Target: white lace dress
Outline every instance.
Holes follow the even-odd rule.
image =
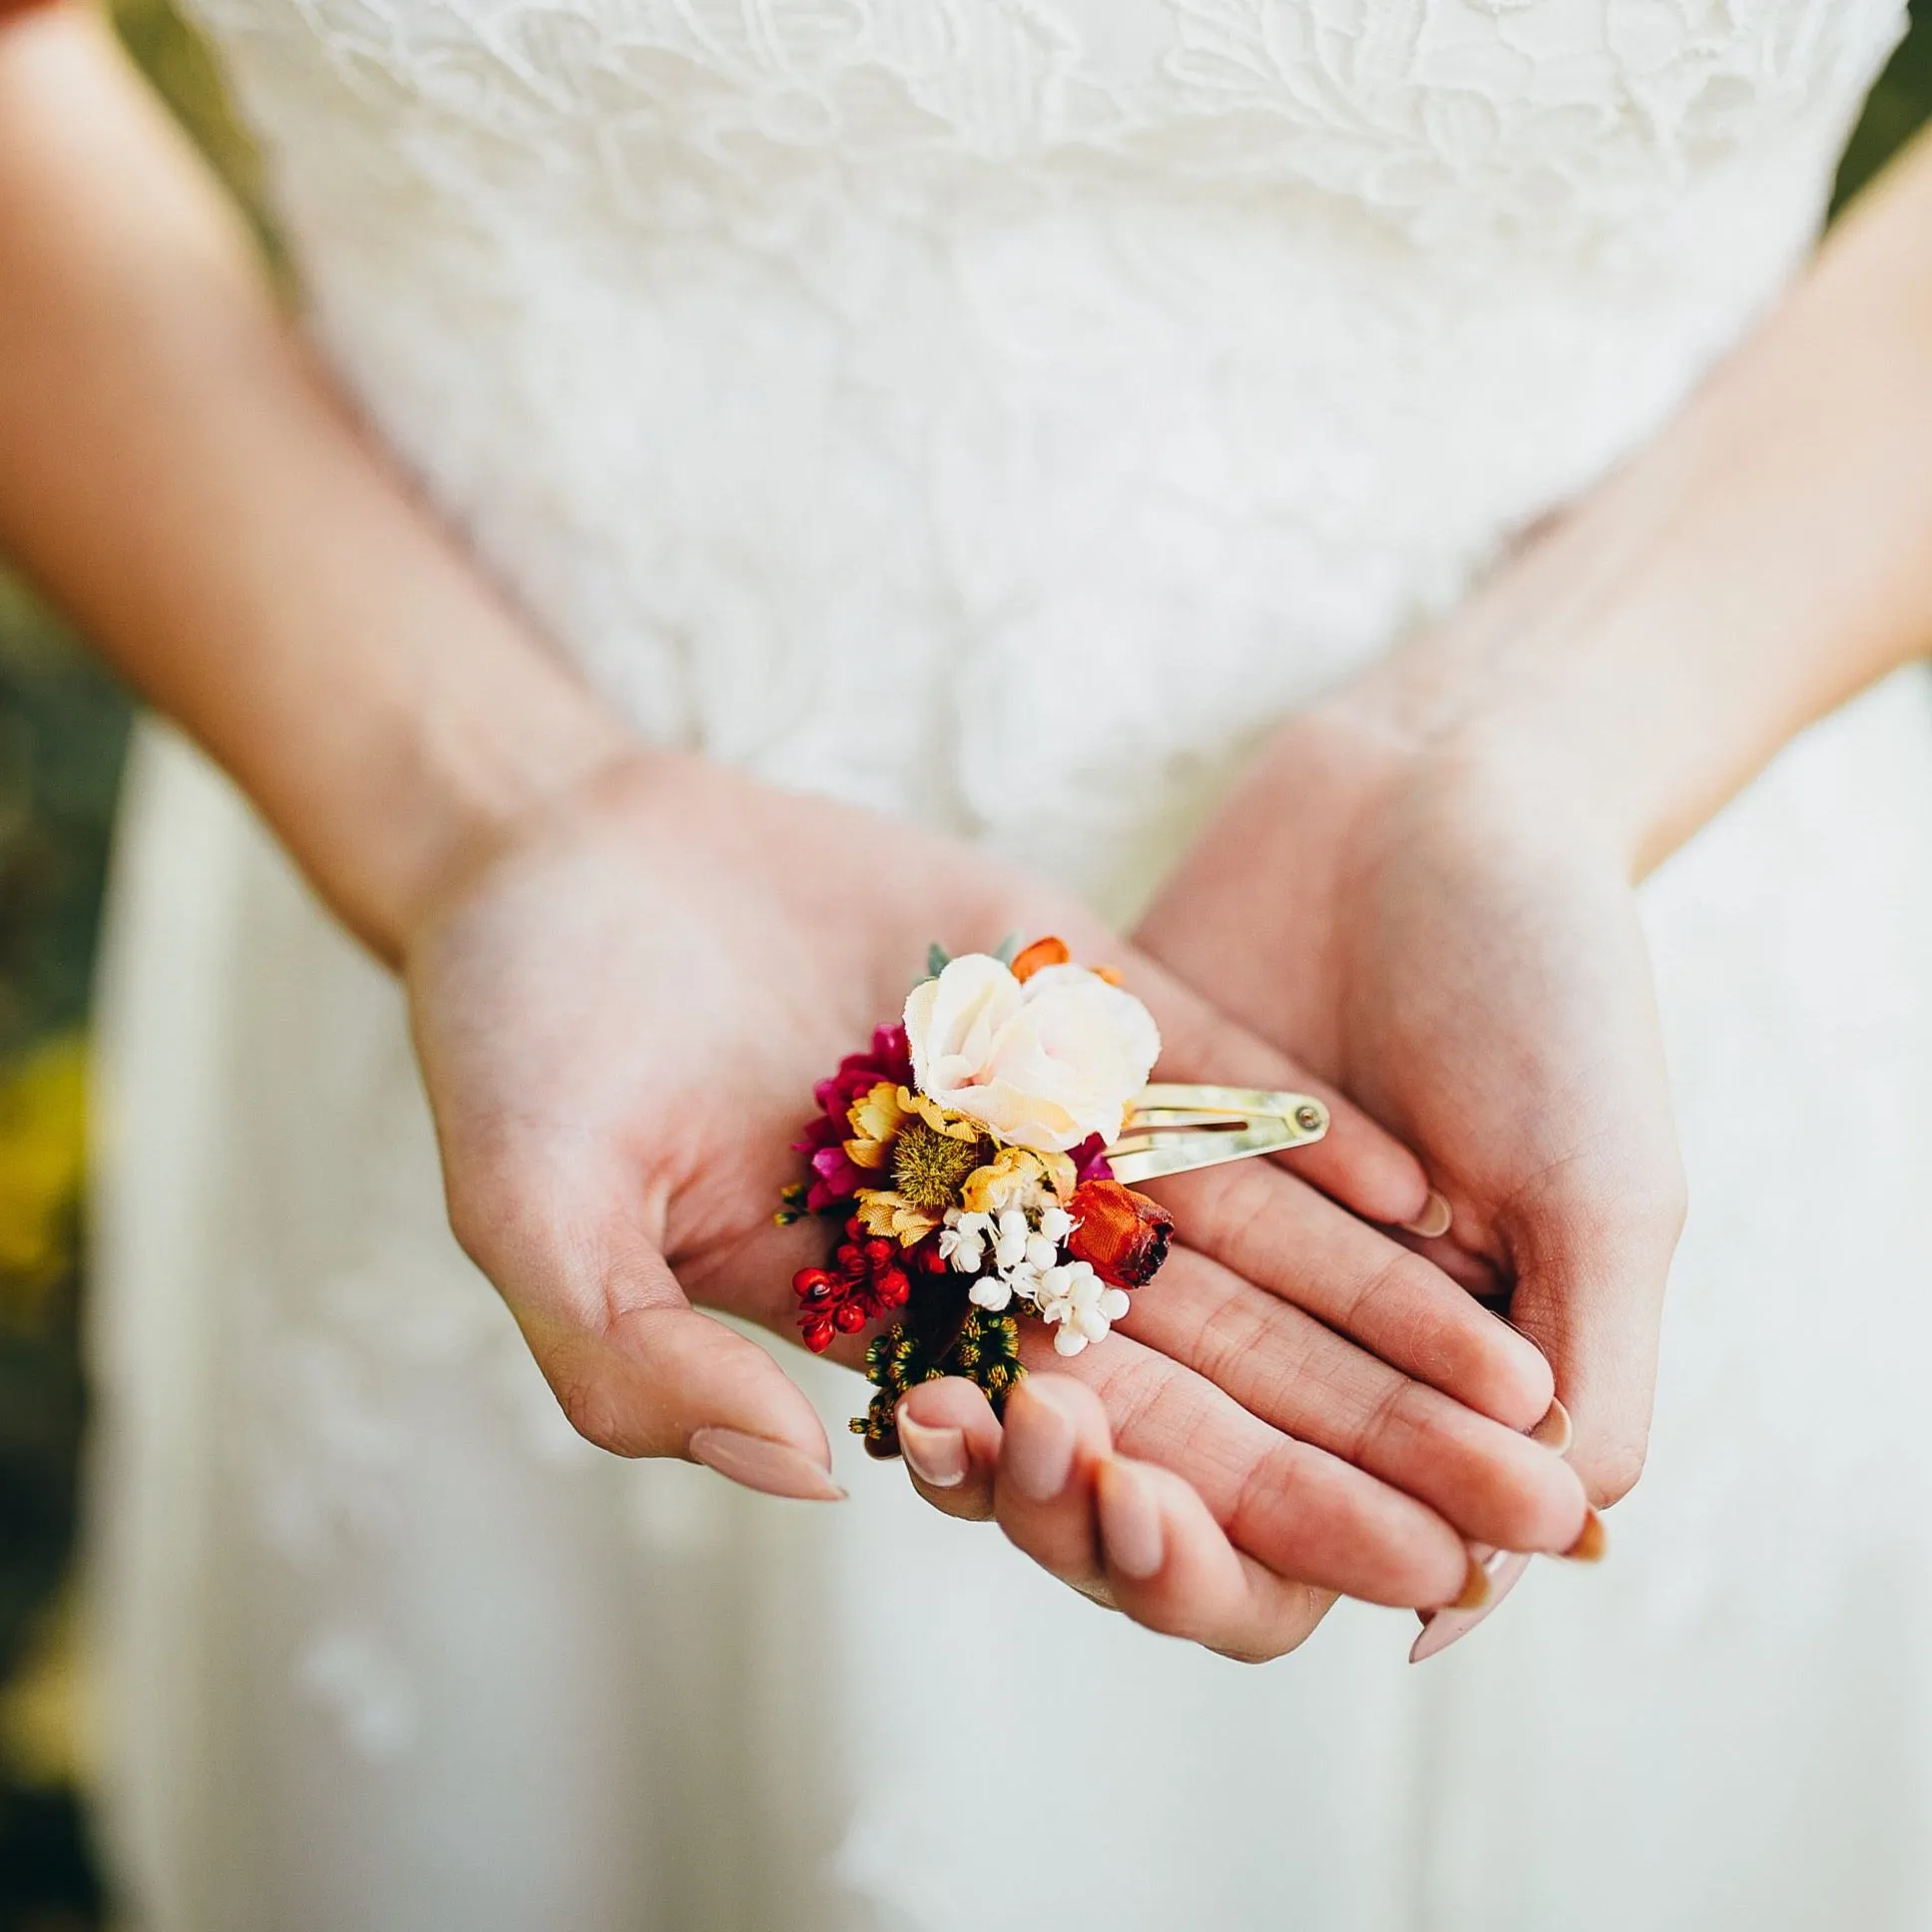
[[[451,1246],[395,989],[340,938],[219,780],[160,737],[137,758],[104,1012],[115,1121],[103,1212],[96,1583],[109,1676],[111,1839],[152,1932],[1613,1932],[1932,1926],[1932,1433],[1921,1420],[1932,1341],[1932,702],[1915,672],[1804,739],[1652,886],[1650,911],[1695,1197],[1671,1312],[1655,1458],[1602,1573],[1541,1568],[1478,1638],[1413,1674],[1404,1617],[1344,1608],[1296,1659],[1250,1673],[1108,1619],[849,1454],[850,1505],[816,1512],[739,1493],[701,1471],[606,1461],[569,1436],[494,1297]],[[354,395],[484,562],[647,734],[1022,850],[1126,917],[1266,725],[1456,599],[1514,533],[1648,437],[1803,261],[1856,104],[1903,24],[1903,0],[203,0],[262,148],[320,341]],[[814,1383],[836,1432],[857,1385],[827,1370]]]

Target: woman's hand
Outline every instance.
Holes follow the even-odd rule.
[[[752,1345],[691,1314],[682,1290],[783,1326],[789,1275],[813,1237],[766,1221],[813,1081],[897,1005],[929,938],[964,946],[1059,925],[1093,957],[1100,944],[1050,897],[1015,888],[953,847],[687,766],[647,760],[382,455],[285,325],[243,231],[89,8],[53,6],[0,32],[0,546],[237,779],[336,914],[385,961],[406,965],[460,1232],[506,1294],[558,1389],[588,1432],[623,1449],[706,1455],[756,1481],[823,1492],[824,1437],[804,1400]],[[1532,1350],[1422,1273],[1370,1294],[1381,1249],[1354,1246],[1337,1267],[1302,1267],[1270,1241],[1271,1268],[1163,1286],[1176,1307],[1213,1283],[1200,1359],[1225,1362],[1229,1335],[1277,1328],[1241,1368],[1339,1345],[1315,1314],[1277,1298],[1317,1280],[1373,1329],[1448,1336],[1416,1356],[1429,1422],[1378,1445],[1394,1478],[1441,1500],[1429,1509],[1354,1471],[1336,1477],[1320,1545],[1271,1495],[1241,1521],[1284,1568],[1349,1556],[1339,1581],[1418,1603],[1453,1593],[1461,1518],[1506,1517],[1533,1535],[1573,1509],[1557,1478],[1483,1442],[1438,1464],[1426,1452],[1459,1397],[1510,1420],[1548,1379]],[[1339,1444],[1360,1430],[1315,1374],[1278,1371],[1249,1413],[1208,1384],[1149,1355],[1150,1375],[1121,1382],[1123,1440],[1157,1437],[1210,1489],[1209,1455],[1272,1475],[1281,1424]],[[1427,1192],[1415,1163],[1347,1114],[1304,1172],[1372,1214],[1407,1218]],[[1148,979],[1174,1049],[1174,1071],[1298,1085],[1295,1073]],[[1276,1174],[1267,1211],[1345,1216],[1303,1185]],[[1382,1401],[1374,1363],[1368,1362],[1352,1400]]]
[[[1292,723],[1151,910],[1137,937],[1150,952],[1236,1019],[1299,1052],[1415,1150],[1454,1211],[1452,1238],[1419,1244],[1476,1288],[1510,1295],[1510,1318],[1545,1350],[1575,1427],[1574,1461],[1599,1505],[1615,1501],[1635,1483],[1645,1455],[1663,1287],[1683,1214],[1683,1189],[1647,959],[1624,858],[1549,767],[1406,742],[1345,701]]]
[[[792,1270],[823,1255],[822,1223],[775,1227],[771,1215],[814,1081],[900,1005],[931,938],[962,949],[1017,931],[1059,930],[1085,957],[1117,961],[1164,1025],[1168,1076],[1297,1085],[1303,1069],[1223,1023],[1060,896],[1006,874],[963,846],[819,800],[778,794],[697,761],[637,755],[536,816],[438,902],[406,944],[405,969],[457,1234],[504,1294],[566,1410],[585,1435],[618,1453],[692,1455],[764,1489],[831,1497],[818,1417],[766,1351],[691,1307],[691,1298],[790,1333]],[[1273,1574],[1404,1606],[1447,1603],[1465,1587],[1464,1537],[1562,1548],[1581,1524],[1585,1501],[1567,1469],[1520,1434],[1548,1406],[1549,1374],[1536,1351],[1457,1289],[1307,1182],[1252,1162],[1190,1197],[1181,1249],[1121,1333],[1078,1360],[1129,1451],[1186,1476],[1235,1543]],[[1312,1170],[1338,1196],[1385,1214],[1419,1210],[1427,1189],[1411,1157],[1339,1100],[1336,1125]]]

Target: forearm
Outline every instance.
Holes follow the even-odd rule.
[[[1656,864],[1731,796],[1789,736],[1880,676],[1932,647],[1932,141],[1921,140],[1833,234],[1808,276],[1655,443],[1495,576],[1455,619],[1400,651],[1340,703],[1396,738],[1513,761],[1533,780],[1559,771],[1639,874]]]
[[[277,312],[241,225],[91,16],[59,6],[14,20],[0,35],[0,545],[23,565],[159,708],[178,719],[239,780],[335,908],[378,952],[394,958],[422,900],[501,827],[617,755],[627,736],[481,580],[339,407]]]

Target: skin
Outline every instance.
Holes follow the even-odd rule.
[[[621,1455],[693,1455],[789,1494],[832,1495],[823,1426],[775,1359],[693,1304],[791,1329],[789,1273],[824,1249],[823,1228],[775,1229],[770,1214],[814,1081],[898,1008],[924,948],[1057,930],[1086,958],[1118,964],[1163,1025],[1163,1076],[1315,1088],[1337,1109],[1331,1137],[1288,1170],[1254,1163],[1189,1205],[1188,1247],[1164,1275],[1160,1314],[1081,1358],[1112,1435],[1217,1511],[1220,1559],[1388,1604],[1440,1605],[1463,1588],[1469,1538],[1564,1548],[1587,1509],[1576,1475],[1525,1435],[1549,1407],[1551,1371],[1537,1350],[1380,1226],[1422,1213],[1430,1186],[1412,1154],[1293,1058],[1230,1022],[1070,900],[951,841],[640,745],[445,533],[333,393],[277,310],[240,227],[91,13],[50,5],[0,30],[0,544],[142,690],[230,770],[335,912],[402,979],[441,1145],[452,1228],[513,1311],[563,1407],[587,1438]]]
[[[1640,1477],[1648,1440],[1662,1299],[1686,1200],[1634,887],[1799,730],[1932,643],[1932,143],[1923,137],[1835,229],[1809,273],[1662,436],[1559,523],[1536,534],[1461,612],[1287,724],[1149,912],[1136,937],[1151,953],[1255,1031],[1296,1050],[1414,1148],[1455,1208],[1452,1239],[1422,1246],[1461,1277],[1510,1294],[1510,1316],[1545,1351],[1576,1432],[1571,1456],[1596,1505],[1615,1503]],[[1039,1458],[1040,1411],[1010,1411],[1005,1449],[987,1417],[970,1428],[974,1473],[947,1493],[960,1513],[992,1512],[1038,1561],[1166,1630],[1242,1636],[1233,1649],[1268,1654],[1304,1633],[1308,1614],[1225,1564],[1203,1570],[1199,1513],[1156,1477],[1147,1480],[1172,1553],[1153,1579],[1125,1580],[1107,1560],[1105,1530],[1132,1455],[1113,1455],[1092,1409],[1079,1410],[1081,1455],[1046,1516],[1005,1500],[1004,1457]],[[908,1398],[928,1421],[962,1426],[963,1396]]]
[[[946,841],[645,750],[579,686],[393,474],[282,325],[235,224],[90,16],[50,7],[0,34],[0,543],[239,780],[343,921],[403,975],[442,1145],[453,1226],[511,1306],[572,1420],[620,1454],[691,1454],[704,1431],[737,1430],[809,1474],[826,1462],[820,1424],[771,1358],[692,1308],[693,1299],[782,1325],[783,1281],[810,1239],[765,1218],[804,1092],[896,1002],[928,939],[1060,929],[1083,956],[1121,964],[1164,1025],[1164,1076],[1293,1085],[1326,1070],[1364,1102],[1294,1174],[1261,1165],[1173,1187],[1192,1243],[1117,1336],[1016,1396],[1003,1437],[973,1391],[935,1384],[908,1402],[928,1452],[959,1472],[922,1488],[955,1514],[990,1513],[1036,1560],[1148,1623],[1242,1657],[1274,1656],[1306,1635],[1334,1589],[1393,1604],[1443,1604],[1462,1586],[1465,1541],[1563,1550],[1585,1522],[1578,1477],[1524,1436],[1549,1404],[1550,1363],[1454,1284],[1504,1283],[1579,1412],[1580,1469],[1603,1499],[1633,1477],[1679,1197],[1629,886],[1802,723],[1922,645],[1932,485],[1898,399],[1927,393],[1926,164],[1919,159],[1834,247],[1799,298],[1666,439],[1448,627],[1287,731],[1255,774],[1247,812],[1208,835],[1131,948],[1054,895]],[[1846,527],[1817,583],[1735,583],[1761,546],[1796,569],[1821,518]],[[1455,1239],[1424,1255],[1373,1226],[1421,1214],[1432,1176],[1456,1204]],[[1331,934],[1312,966],[1275,978],[1266,920]],[[1281,772],[1310,756],[1329,774],[1321,813],[1283,809]],[[851,903],[854,853],[896,889]],[[1682,704],[1649,703],[1662,666]],[[1267,908],[1251,880],[1285,881]]]

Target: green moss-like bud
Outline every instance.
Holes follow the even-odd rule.
[[[896,1191],[912,1204],[930,1208],[942,1208],[956,1205],[963,1182],[981,1164],[978,1141],[963,1141],[940,1132],[922,1120],[915,1119],[905,1124],[893,1142],[893,1174]]]

